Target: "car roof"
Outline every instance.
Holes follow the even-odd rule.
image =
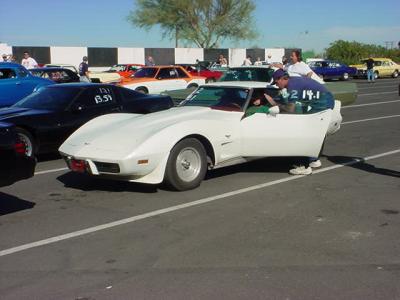
[[[66,70],[71,71],[70,69],[59,67],[42,67],[40,68],[35,68],[28,70],[31,71],[62,71]]]
[[[9,62],[0,62],[0,67],[21,67],[21,65],[17,63]]]
[[[248,88],[266,88],[267,84],[267,82],[251,81],[228,81],[224,82],[217,82],[209,83],[201,86],[223,87],[229,87]]]

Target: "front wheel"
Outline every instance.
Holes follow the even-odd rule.
[[[25,152],[26,156],[31,157],[35,156],[35,155],[37,151],[37,146],[35,140],[30,132],[22,128],[16,128],[16,132],[19,140],[24,144],[25,148]]]
[[[375,80],[379,78],[379,73],[378,72],[374,72],[374,78]]]
[[[164,182],[171,188],[175,190],[181,191],[193,189],[199,186],[204,178],[207,170],[207,157],[205,149],[201,142],[194,138],[187,138],[177,143],[171,151],[168,160],[165,173]]]
[[[392,77],[395,78],[397,78],[399,76],[399,72],[396,70],[392,73]]]

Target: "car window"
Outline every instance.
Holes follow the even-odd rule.
[[[224,74],[220,80],[221,81],[254,81],[269,82],[271,81],[274,70],[270,68],[239,68],[235,69],[230,69]]]
[[[185,100],[182,104],[184,106],[202,106],[216,108],[232,108],[241,111],[245,105],[249,93],[249,89],[232,87],[209,87],[203,86],[198,89]]]
[[[382,66],[382,61],[374,61],[374,66]]]
[[[10,68],[1,68],[0,71],[0,80],[9,79],[11,79],[16,78],[16,74],[14,70]]]
[[[170,79],[177,78],[177,76],[176,72],[174,68],[162,68],[157,75],[157,78],[160,79]]]
[[[177,68],[175,69],[178,74],[178,77],[181,78],[187,78],[188,76],[181,68]]]
[[[131,71],[135,71],[139,69],[141,67],[137,66],[129,66],[128,70]]]
[[[86,89],[79,97],[75,102],[76,104],[84,106],[86,108],[101,106],[108,105],[112,104],[116,102],[115,96],[111,88],[109,87],[99,86],[101,87],[91,87]]]
[[[154,78],[158,70],[158,68],[141,68],[132,76],[135,78]]]
[[[17,69],[18,76],[21,78],[27,77],[29,74],[29,72],[25,69],[20,67],[20,68]]]

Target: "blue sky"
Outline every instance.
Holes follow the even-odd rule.
[[[0,8],[0,42],[5,42],[10,45],[27,46],[80,46],[129,47],[174,47],[174,41],[167,39],[163,39],[159,28],[152,29],[148,32],[131,26],[126,20],[129,11],[134,8],[134,0],[101,1],[95,0],[14,0],[12,1],[2,1]],[[312,49],[320,51],[327,47],[330,42],[338,39],[353,40],[384,45],[384,41],[400,41],[400,0],[392,0],[372,1],[338,0],[329,2],[312,0],[305,1],[293,0],[279,1],[255,0],[257,8],[254,15],[256,27],[259,33],[259,38],[253,41],[227,42],[222,43],[220,47],[233,47],[246,48],[257,46],[262,48],[271,47],[300,47],[306,50]]]

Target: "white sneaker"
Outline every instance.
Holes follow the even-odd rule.
[[[293,175],[308,175],[312,174],[312,169],[311,167],[305,168],[305,166],[296,166],[296,167],[290,170],[289,173]]]
[[[322,164],[320,160],[315,160],[317,161],[313,161],[309,163],[309,167],[313,168],[317,168],[321,167]]]

